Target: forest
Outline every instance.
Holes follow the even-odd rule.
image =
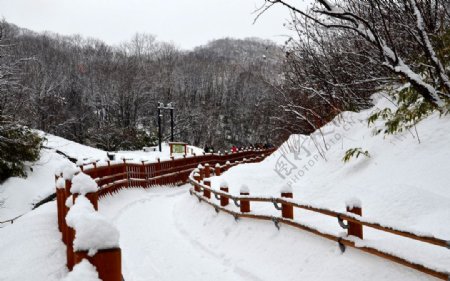
[[[109,151],[121,149],[139,149],[156,143],[157,129],[157,105],[172,103],[175,108],[175,140],[187,142],[193,145],[213,147],[217,150],[257,143],[281,144],[292,133],[310,134],[328,122],[340,112],[347,110],[357,111],[371,106],[370,96],[375,92],[408,82],[406,107],[385,117],[394,124],[390,131],[396,131],[403,124],[414,124],[429,110],[445,108],[449,95],[448,69],[450,40],[448,7],[445,1],[403,1],[397,4],[386,1],[349,1],[346,5],[333,6],[326,1],[317,1],[312,9],[303,11],[283,1],[271,0],[261,9],[259,17],[274,5],[283,5],[292,11],[292,18],[285,26],[297,34],[280,46],[270,41],[256,38],[238,39],[226,38],[215,40],[191,50],[182,50],[172,43],[158,41],[154,35],[137,34],[130,40],[117,46],[110,46],[96,39],[35,32],[21,28],[5,21],[1,22],[1,85],[0,114],[5,122],[14,122]],[[169,115],[163,114],[163,139],[169,140]],[[415,111],[408,107],[420,100],[421,107]]]

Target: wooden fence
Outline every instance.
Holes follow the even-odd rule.
[[[366,246],[358,246],[352,236],[358,239],[363,239],[363,226],[373,228],[377,230],[412,239],[444,248],[450,249],[450,241],[437,238],[432,236],[422,235],[407,231],[384,226],[380,223],[366,220],[362,217],[362,210],[361,206],[347,206],[347,212],[343,213],[331,210],[298,203],[294,201],[292,192],[281,193],[279,197],[253,197],[246,191],[240,193],[240,195],[232,195],[228,193],[229,188],[221,185],[220,190],[212,189],[209,179],[210,173],[208,169],[202,168],[198,173],[192,172],[188,179],[194,187],[190,189],[190,194],[196,196],[200,202],[205,202],[213,207],[217,212],[222,211],[235,217],[235,219],[242,218],[258,219],[272,221],[278,229],[280,224],[289,225],[339,243],[341,250],[344,251],[346,246],[352,247],[357,249],[389,260],[433,276],[439,279],[446,280],[450,280],[450,273],[440,271],[406,259],[391,253],[388,253],[372,247]],[[336,218],[336,222],[343,228],[347,230],[347,237],[341,237],[321,231],[317,229],[294,220],[294,208],[297,208]],[[251,202],[264,202],[272,205],[281,212],[280,216],[273,216],[257,214],[251,211]],[[217,166],[216,168],[210,171],[219,175],[228,169],[229,165]],[[235,211],[229,208],[230,200],[239,208],[239,211]]]
[[[98,191],[85,194],[96,210],[98,210],[98,199],[103,196],[114,193],[121,189],[131,187],[139,187],[148,188],[153,186],[170,185],[176,185],[188,182],[189,174],[197,167],[208,167],[208,172],[212,164],[216,166],[221,164],[225,167],[231,167],[239,163],[260,161],[272,153],[274,149],[266,150],[247,150],[234,153],[216,154],[207,153],[176,159],[172,157],[170,160],[150,163],[145,161],[135,162],[129,159],[124,159],[120,161],[108,161],[102,164],[95,162],[79,166],[79,171],[89,175],[98,184]],[[67,225],[66,218],[69,209],[68,205],[73,204],[78,194],[71,194],[72,179],[73,175],[65,175],[61,172],[55,175],[58,218],[58,227],[62,234],[62,239],[67,248],[66,256],[68,269],[72,270],[74,266],[85,258],[95,266],[99,274],[100,279],[104,281],[122,281],[121,266],[121,253],[120,248],[106,249],[101,249],[94,256],[89,256],[87,252],[74,252],[73,243],[76,231]]]

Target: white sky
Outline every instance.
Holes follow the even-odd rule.
[[[253,25],[255,9],[263,4],[264,0],[0,0],[0,13],[7,21],[34,31],[51,31],[66,35],[77,34],[102,40],[109,44],[116,44],[128,40],[137,32],[156,35],[158,40],[172,42],[184,49],[189,49],[206,43],[211,40],[226,37],[242,38],[247,37],[259,37],[269,39],[279,43],[285,42],[288,32],[283,25],[289,17],[289,12],[283,7],[273,7],[268,11]]]

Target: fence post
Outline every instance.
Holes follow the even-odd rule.
[[[74,239],[74,230],[70,227],[67,224],[65,217],[69,211],[69,207],[66,205],[67,201],[70,197],[72,195],[70,191],[71,187],[71,179],[66,179],[65,182],[65,196],[66,200],[64,203],[64,227],[65,229],[63,235],[66,245],[66,250],[67,266],[69,270],[72,270],[74,265],[73,241]]]
[[[208,163],[206,163],[205,166],[205,171],[204,169],[205,174],[205,178],[209,178],[211,176],[211,172],[210,167]]]
[[[92,257],[85,251],[75,252],[75,263],[79,263],[84,259],[88,260],[91,264],[95,266],[101,280],[104,281],[122,281],[121,262],[121,248],[114,248],[112,249],[104,249],[100,250]]]
[[[362,205],[360,200],[356,199],[351,199],[346,202],[346,211],[357,215],[362,216]],[[348,222],[348,235],[352,235],[357,237],[361,239],[363,239],[363,228],[362,224],[353,222]]]
[[[199,172],[200,180],[203,180],[205,176],[203,175],[205,175],[204,168],[201,164],[199,164],[197,169],[199,169]]]
[[[211,191],[204,188],[203,191],[203,196],[209,199],[211,198]],[[211,182],[209,178],[205,178],[204,180],[204,184],[209,187],[211,187]]]
[[[222,207],[227,206],[229,203],[229,198],[227,197],[221,196],[220,199],[220,203]],[[220,186],[220,190],[227,193],[229,192],[228,184],[227,183],[223,181]]]
[[[242,213],[246,213],[250,212],[250,202],[249,200],[241,199],[240,202],[240,210]],[[250,195],[249,189],[248,186],[244,185],[242,185],[240,189],[240,195],[242,196],[246,196]]]
[[[221,174],[221,167],[219,163],[218,162],[215,166],[215,174],[216,176],[220,176]]]
[[[58,225],[59,231],[63,233],[64,229],[65,213],[65,189],[65,181],[61,175],[59,177],[55,176],[56,182],[56,195],[57,207],[58,221]]]
[[[195,171],[194,172],[194,176],[193,176],[195,181],[198,183],[201,181],[201,178],[199,173]],[[200,192],[200,187],[196,184],[194,184],[194,189],[196,192]]]
[[[292,219],[294,218],[294,209],[292,205],[282,204],[282,216],[283,218]],[[293,198],[293,195],[292,190],[282,190],[281,195],[281,197],[286,198]]]

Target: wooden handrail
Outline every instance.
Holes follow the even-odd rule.
[[[299,203],[292,200],[287,200],[282,198],[268,197],[243,196],[239,195],[234,195],[210,188],[210,187],[196,181],[190,175],[189,180],[191,184],[196,185],[202,188],[210,191],[210,192],[219,196],[223,196],[230,199],[240,201],[238,200],[244,199],[251,202],[264,202],[284,204],[294,207],[303,209],[345,220],[356,223],[379,230],[427,243],[447,248],[450,248],[450,241],[427,235],[418,234],[410,231],[402,230],[389,226],[385,226],[380,223],[364,220],[362,217],[347,213],[343,213],[327,209],[315,207],[308,205]]]
[[[295,227],[322,237],[359,250],[384,258],[435,277],[444,280],[449,280],[450,276],[450,272],[444,272],[426,267],[426,266],[416,263],[390,253],[385,252],[375,248],[367,246],[360,247],[355,244],[355,242],[343,237],[336,236],[319,230],[310,226],[305,225],[296,221],[280,217],[273,216],[243,213],[234,211],[223,207],[202,196],[202,194],[190,188],[190,193],[195,196],[200,200],[212,206],[217,210],[219,210],[229,214],[237,218],[245,218],[265,220],[270,221],[274,221]],[[229,198],[241,199],[240,196],[230,196]],[[247,200],[252,200],[247,196],[241,196]],[[258,198],[258,202],[262,202],[261,198]],[[215,192],[212,189],[211,192]]]
[[[301,203],[289,198],[273,197],[262,197],[246,195],[234,195],[220,190],[216,190],[205,184],[195,179],[191,172],[188,179],[193,186],[190,190],[191,195],[195,195],[200,201],[203,201],[214,207],[217,211],[220,210],[232,215],[236,218],[243,217],[256,219],[271,220],[276,222],[277,228],[279,223],[283,223],[315,234],[328,239],[333,240],[343,245],[352,247],[364,251],[409,267],[443,280],[450,280],[450,273],[430,268],[395,255],[375,248],[366,246],[362,247],[356,246],[354,241],[323,232],[310,226],[305,225],[286,217],[277,217],[252,213],[234,211],[221,206],[204,196],[205,190],[219,201],[223,198],[231,199],[239,206],[238,201],[253,202],[265,202],[274,204],[277,209],[282,210],[277,204],[303,209],[329,216],[352,223],[369,227],[396,235],[450,249],[450,241],[439,238],[433,236],[420,234],[405,230],[397,229],[391,226],[387,226],[380,223],[365,219],[361,216],[352,213],[346,212],[345,213]]]

